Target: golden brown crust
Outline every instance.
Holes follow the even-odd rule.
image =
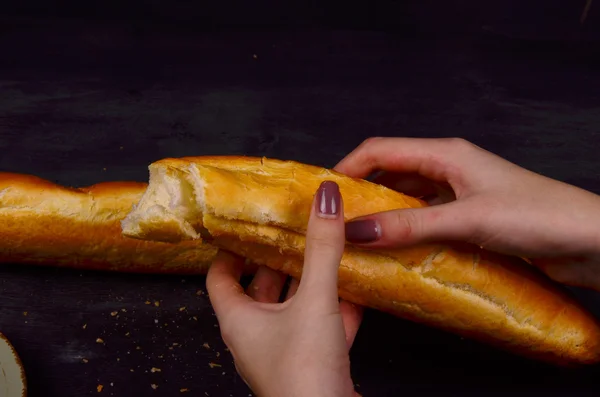
[[[0,173],[0,263],[21,263],[126,272],[190,274],[205,274],[217,250],[214,246],[193,241],[187,241],[176,244],[138,240],[124,237],[121,232],[120,222],[144,193],[148,184],[132,182],[107,182],[83,188],[64,187],[34,176],[11,173]]]
[[[340,267],[340,295],[351,301],[505,348],[515,353],[560,364],[600,362],[600,324],[562,289],[520,259],[494,254],[469,245],[430,244],[406,249],[367,251],[348,245]],[[150,185],[140,204],[123,222],[124,234],[136,237],[172,240],[199,239],[199,232],[206,228],[213,244],[296,277],[300,277],[306,229],[313,195],[321,181],[334,179],[340,186],[347,219],[389,209],[425,206],[423,202],[366,181],[353,179],[321,168],[292,162],[244,157],[199,157],[180,159],[165,159],[151,165]],[[171,227],[163,227],[166,218]]]

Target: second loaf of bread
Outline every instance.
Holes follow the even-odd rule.
[[[498,346],[518,354],[559,364],[594,363],[600,361],[600,327],[596,319],[560,288],[520,259],[491,253],[474,246],[432,244],[403,249],[368,251],[347,245],[339,270],[339,292],[341,297],[353,302]],[[149,240],[174,242],[209,238],[211,243],[297,278],[301,276],[306,231],[313,195],[321,182],[331,180],[339,184],[344,203],[346,219],[381,211],[424,206],[422,201],[366,181],[347,177],[326,169],[294,162],[247,157],[197,157],[163,160],[151,164],[149,187],[137,205],[121,224],[126,236]]]

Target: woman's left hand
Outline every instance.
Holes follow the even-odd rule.
[[[342,201],[338,186],[332,182],[324,182],[316,193],[307,231],[303,274],[300,283],[293,281],[285,300],[280,304],[279,299],[286,280],[285,275],[265,267],[260,267],[246,292],[239,283],[243,260],[221,251],[209,270],[207,281],[208,292],[220,325],[223,339],[233,355],[238,372],[252,390],[261,397],[279,396],[344,397],[356,396],[350,373],[349,351],[359,327],[362,317],[361,308],[338,299],[338,270],[345,244],[345,232]]]

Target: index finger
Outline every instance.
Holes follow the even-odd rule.
[[[415,173],[437,182],[450,182],[460,167],[460,163],[458,146],[468,142],[461,139],[445,138],[371,138],[366,140],[336,165],[334,169],[339,172],[354,178],[364,178],[376,171],[389,171],[401,173]]]
[[[241,304],[246,304],[253,301],[246,293],[244,289],[239,282],[243,269],[244,262],[241,258],[220,250],[214,259],[208,271],[206,282],[209,298],[216,315],[220,319],[230,311]]]

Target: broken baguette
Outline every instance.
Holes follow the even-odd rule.
[[[22,263],[66,267],[91,270],[103,270],[138,273],[191,274],[205,274],[217,250],[214,246],[196,241],[183,241],[177,244],[139,240],[122,236],[120,222],[140,199],[145,191],[148,184],[132,182],[107,182],[84,188],[67,188],[34,176],[14,173],[0,173],[0,263]]]
[[[492,253],[475,246],[459,244],[431,244],[393,250],[364,250],[348,244],[339,268],[339,295],[346,300],[487,343],[523,356],[561,365],[588,364],[600,362],[600,323],[563,289],[521,259]],[[140,239],[177,243],[187,241],[205,241],[297,278],[301,277],[306,229],[314,192],[323,180],[335,181],[340,187],[347,219],[382,211],[426,206],[424,202],[364,180],[354,179],[323,168],[294,162],[260,158],[219,156],[166,159],[151,164],[149,186],[139,202],[122,223],[124,235]]]

